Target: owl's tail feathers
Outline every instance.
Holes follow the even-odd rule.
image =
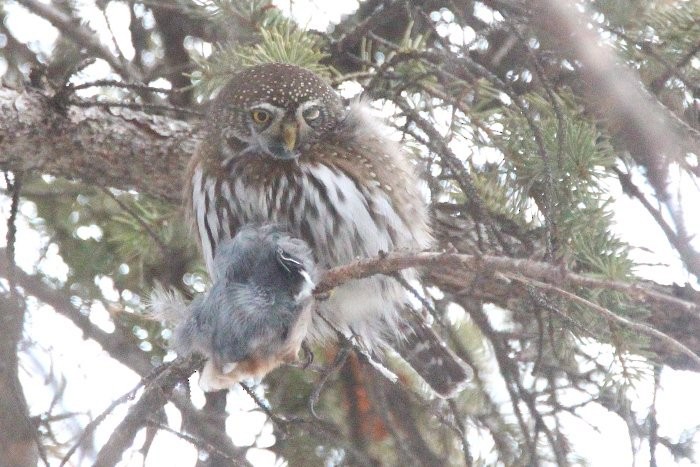
[[[153,289],[148,300],[147,313],[147,317],[154,320],[163,322],[172,326],[177,325],[184,321],[189,314],[188,307],[183,296],[179,291],[172,289],[167,289],[158,282]]]
[[[455,396],[465,388],[473,376],[473,370],[449,348],[446,343],[414,312],[410,312],[413,318],[404,323],[408,329],[404,330],[405,340],[395,348],[401,356],[433,390],[437,395],[443,398],[450,398]]]

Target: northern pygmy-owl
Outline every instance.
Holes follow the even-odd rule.
[[[240,229],[233,239],[223,240],[218,244],[213,266],[217,277],[208,293],[197,297],[188,307],[175,330],[174,347],[182,355],[198,352],[208,358],[200,377],[200,386],[206,391],[228,388],[245,379],[262,377],[282,363],[295,361],[303,340],[306,336],[311,318],[311,294],[316,280],[316,270],[311,250],[302,240],[291,237],[277,225],[255,226],[247,225]]]
[[[188,198],[207,267],[214,281],[217,276],[213,258],[220,242],[233,236],[244,223],[278,222],[309,244],[321,269],[349,263],[358,257],[367,257],[398,249],[422,250],[432,244],[425,203],[420,194],[413,168],[397,146],[382,133],[380,124],[359,104],[345,108],[339,95],[321,78],[308,70],[288,64],[270,63],[247,68],[235,74],[212,102],[201,143],[190,164]],[[416,324],[407,308],[407,293],[396,280],[385,276],[374,277],[350,282],[334,290],[328,300],[320,301],[310,329],[310,337],[322,342],[336,338],[335,328],[371,351],[381,351],[388,342],[397,349],[438,394],[449,397],[469,379],[470,372],[424,324]],[[405,271],[406,278],[415,274],[411,271]]]

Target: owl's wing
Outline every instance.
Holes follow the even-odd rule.
[[[268,293],[259,288],[248,285],[237,284],[218,290],[212,290],[212,300],[217,310],[216,324],[212,338],[213,359],[219,368],[229,363],[239,362],[254,357],[266,357],[282,351],[282,346],[292,325],[299,314],[299,308],[293,301]]]

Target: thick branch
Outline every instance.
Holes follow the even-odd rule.
[[[573,46],[576,56],[582,63],[582,76],[590,101],[583,103],[592,105],[597,111],[614,120],[614,124],[638,139],[640,155],[650,158],[640,162],[652,172],[650,179],[659,193],[665,192],[667,158],[676,157],[681,148],[697,148],[699,135],[696,130],[690,128],[656,101],[642,88],[640,79],[628,69],[618,64],[614,52],[608,47],[599,44],[600,38],[595,31],[586,27],[589,19],[576,8],[575,2],[568,1],[542,0],[533,18],[540,28],[555,39],[564,39],[559,43]]]
[[[183,175],[189,157],[196,144],[193,128],[186,123],[165,117],[155,116],[123,109],[72,108],[65,114],[61,113],[46,96],[38,92],[27,91],[23,92],[0,88],[0,166],[12,170],[38,170],[42,172],[76,178],[91,184],[135,190],[173,201],[179,201]],[[479,267],[488,266],[500,271],[520,273],[530,271],[527,277],[554,284],[564,283],[568,286],[601,287],[622,291],[640,302],[659,306],[659,310],[672,310],[677,314],[690,312],[694,321],[699,313],[697,304],[675,299],[635,285],[613,283],[566,273],[548,264],[497,257],[452,257],[448,261],[443,254],[428,259],[424,256],[419,260],[396,259],[398,268],[421,265],[459,264],[460,270],[477,271]],[[690,344],[684,341],[690,349],[697,349],[700,343]],[[659,316],[653,315],[654,321],[662,323],[669,320],[658,320]],[[464,279],[455,276],[456,282]]]
[[[188,159],[196,146],[195,131],[189,123],[161,116],[156,116],[121,108],[106,109],[72,107],[63,113],[48,97],[37,91],[20,91],[0,87],[0,168],[19,172],[32,170],[79,180],[92,185],[131,189],[171,201],[179,202]]]
[[[21,339],[24,320],[24,308],[18,301],[16,296],[9,297],[5,295],[0,300],[0,465],[23,467],[37,465],[39,452],[36,440],[36,430],[30,420],[28,407],[18,377],[18,365],[17,352],[18,344]]]
[[[664,294],[642,285],[602,279],[569,272],[551,264],[529,260],[485,255],[480,256],[460,254],[424,252],[420,253],[392,253],[373,258],[360,260],[328,271],[314,292],[320,297],[333,288],[347,281],[377,274],[392,274],[405,268],[424,267],[434,276],[442,279],[437,285],[442,288],[461,290],[466,293],[483,294],[479,299],[484,299],[492,291],[506,307],[508,301],[519,297],[522,292],[512,286],[512,277],[516,276],[550,285],[558,290],[584,288],[614,290],[625,294],[629,300],[651,309],[650,324],[631,323],[630,328],[654,338],[651,345],[658,354],[660,359],[671,366],[694,369],[700,368],[700,340],[686,330],[700,327],[700,304]],[[669,346],[668,337],[659,338],[659,333],[668,335],[686,348],[684,358],[679,358],[678,350],[682,347],[674,344]],[[604,318],[611,319],[610,312],[608,312]],[[594,309],[600,314],[601,309]]]

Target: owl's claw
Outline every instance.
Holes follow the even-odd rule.
[[[314,295],[314,298],[318,301],[325,301],[331,298],[334,292],[334,289],[326,292],[322,292]]]
[[[313,363],[314,359],[314,354],[313,352],[308,345],[308,344],[305,340],[303,343],[302,341],[301,349],[303,350],[304,354],[304,360],[302,364],[302,369],[306,369]]]

